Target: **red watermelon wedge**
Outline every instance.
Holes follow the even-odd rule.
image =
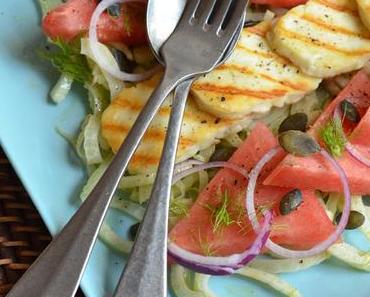
[[[352,133],[350,138],[350,142],[354,144],[362,145],[362,146],[370,148],[370,107],[362,118],[360,122]],[[370,93],[369,95],[369,100],[370,98]]]
[[[192,252],[207,255],[218,255],[223,256],[244,251],[256,237],[245,212],[245,195],[247,180],[239,174],[229,169],[221,169],[200,194],[196,202],[191,209],[188,215],[177,223],[170,233],[170,239],[183,248]],[[333,226],[316,197],[313,191],[303,191],[303,202],[297,210],[286,216],[277,216],[274,220],[272,238],[276,243],[295,248],[304,249],[310,248],[326,238],[333,230]],[[250,171],[263,155],[270,149],[277,145],[276,139],[267,127],[258,123],[247,139],[234,154],[229,161],[245,168]],[[267,186],[259,184],[256,191],[256,208],[263,207],[273,208],[278,214],[278,207],[281,197],[291,190],[277,187]],[[215,229],[214,211],[224,202],[227,196],[227,209],[230,216],[229,224]],[[279,155],[269,164],[262,175],[262,180],[284,155]]]
[[[339,178],[336,172],[333,168],[320,154],[309,157],[297,157],[290,155],[286,156],[283,160],[272,172],[263,183],[269,185],[307,189],[317,189],[326,192],[342,192],[342,186]],[[365,156],[370,157],[370,111],[368,110],[370,105],[370,80],[368,76],[364,71],[360,71],[354,77],[349,84],[327,108],[310,130],[311,135],[316,136],[320,129],[332,115],[334,108],[344,99],[348,100],[355,104],[363,116],[360,123],[354,129],[350,138],[351,143],[355,145]],[[352,194],[370,194],[370,168],[359,162],[346,152],[341,157],[337,159],[345,171],[349,180]]]

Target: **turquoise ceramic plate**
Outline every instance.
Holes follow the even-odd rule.
[[[51,232],[55,234],[71,216],[76,209],[78,194],[84,181],[83,171],[67,144],[55,131],[56,125],[71,133],[76,130],[85,112],[85,100],[83,90],[76,89],[65,102],[56,106],[47,101],[47,94],[57,77],[54,71],[37,58],[36,50],[43,44],[44,39],[40,31],[39,24],[40,15],[36,1],[30,0],[2,0],[0,5],[0,137],[2,145]],[[311,296],[342,297],[347,296],[366,297],[370,295],[370,274],[354,270],[336,262],[332,261],[303,272],[282,276],[300,290],[303,296]],[[122,269],[123,259],[99,242],[95,249],[82,282],[83,289],[88,297],[106,297],[112,290]],[[215,278],[211,279],[211,287],[221,297],[268,296],[276,296],[276,293],[256,283],[232,277]],[[111,224],[122,233],[126,232],[130,222],[114,213],[108,217]],[[361,247],[366,249],[370,246],[358,233],[349,233],[347,237]]]

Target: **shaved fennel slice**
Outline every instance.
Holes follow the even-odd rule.
[[[191,288],[187,282],[187,277],[188,279],[191,271],[179,265],[174,265],[171,269],[171,273],[170,277],[172,289],[177,297],[217,297],[217,295],[210,290],[208,283],[211,276],[197,273],[194,274],[194,288]],[[275,290],[288,297],[299,297],[301,296],[298,290],[277,276],[269,273],[252,268],[246,267],[241,269],[236,273],[240,275],[260,282],[267,285]]]
[[[208,162],[212,156],[215,151],[216,146],[215,145],[211,145],[211,146],[198,152],[194,157],[193,155],[193,159],[203,162]]]
[[[110,94],[108,90],[102,85],[96,84],[85,84],[84,86],[88,91],[88,96],[90,107],[91,110],[93,114],[98,114],[103,112],[109,104],[110,100]],[[106,148],[101,147],[105,150]]]
[[[118,253],[126,255],[130,253],[133,243],[132,241],[124,239],[117,235],[115,231],[106,223],[103,224],[99,232],[99,238],[113,250]],[[111,207],[121,211],[140,221],[142,220],[145,210],[143,207],[133,202],[121,199],[117,196],[114,196],[111,205]],[[100,164],[96,170],[92,173],[82,191],[80,195],[80,200],[84,201],[98,182],[108,166],[111,160],[107,158]]]
[[[229,135],[224,139],[232,146],[238,148],[243,142],[243,140],[241,139],[237,133],[234,133]]]
[[[362,251],[351,245],[347,243],[343,242],[342,243],[338,243],[331,246],[328,251],[331,255],[349,265],[360,270],[370,271],[370,252]]]
[[[199,177],[199,181],[198,192],[200,192],[208,185],[209,181],[209,176],[207,172],[205,171],[201,171],[199,172],[198,173]]]
[[[114,196],[114,197],[111,204],[110,203],[110,207],[118,210],[134,218],[139,221],[143,219],[145,212],[146,209],[142,206],[128,200],[122,199],[118,196]]]
[[[248,265],[251,268],[257,269],[265,272],[272,273],[287,273],[299,271],[307,269],[311,267],[319,264],[328,259],[331,256],[327,253],[322,253],[317,255],[305,258],[299,259],[269,259],[257,257],[255,260]]]
[[[253,279],[262,283],[269,286],[282,294],[288,297],[300,297],[301,295],[297,289],[293,287],[288,283],[277,276],[263,271],[248,267],[244,267],[237,272],[237,274]]]
[[[368,217],[370,221],[370,207],[365,205],[363,202],[363,200],[361,200],[366,216],[365,214],[365,216],[367,219]]]
[[[150,197],[152,189],[152,185],[148,185],[146,186],[140,186],[138,190],[138,198],[137,202],[140,204],[142,204],[148,201]]]
[[[93,189],[107,168],[111,161],[111,159],[109,158],[105,158],[100,164],[95,171],[91,174],[83,188],[80,194],[80,198],[83,202],[84,201]]]
[[[120,254],[125,254],[125,255],[129,254],[132,248],[133,244],[133,242],[129,240],[126,240],[117,235],[113,230],[107,223],[103,223],[103,224],[99,233],[99,236],[101,240],[111,248],[111,249]]]
[[[85,119],[80,135],[78,137],[76,147],[77,145],[77,150],[78,154],[86,163],[87,165],[100,164],[103,160],[100,149],[100,145],[99,140],[100,136],[100,117],[97,115],[88,115]]]
[[[197,291],[204,293],[204,296],[207,297],[217,297],[210,289],[208,283],[211,276],[209,275],[202,274],[198,273],[195,273],[194,276],[194,290]]]
[[[365,221],[364,222],[359,229],[360,229],[363,234],[369,239],[370,239],[370,219],[368,211],[367,212],[366,207],[363,203],[362,198],[361,196],[352,196],[351,205],[351,210],[354,210],[360,213],[365,217]]]
[[[110,206],[140,221],[141,221],[144,215],[145,208],[135,203],[128,200],[122,199],[115,195]],[[110,158],[105,159],[91,175],[88,180],[85,186],[84,186],[80,195],[81,200],[84,201],[88,196],[99,180],[107,168],[111,160]]]
[[[117,79],[99,67],[91,50],[89,40],[88,38],[81,38],[81,54],[87,56],[90,60],[94,62],[96,67],[100,70],[104,77],[109,88],[111,95],[111,99],[115,98],[125,86],[125,83]],[[105,62],[109,64],[110,66],[115,68],[119,71],[119,67],[114,57],[108,48],[104,44],[99,43],[99,47],[100,55],[105,57]],[[92,73],[96,74],[100,72],[96,70]],[[100,78],[97,78],[99,82]]]
[[[338,208],[338,199],[340,199],[339,195],[334,193],[332,194],[330,194],[325,206],[325,210],[330,220],[333,221]]]
[[[60,77],[57,82],[52,89],[50,93],[50,96],[54,103],[59,103],[63,101],[69,93],[72,87],[73,81],[73,79],[68,76],[64,74],[61,74]]]
[[[148,173],[150,174],[136,175],[128,176],[124,176],[121,180],[119,184],[119,188],[122,189],[129,189],[144,186],[148,186],[153,184],[155,179],[155,173]]]
[[[120,190],[130,189],[143,186],[150,186],[154,183],[155,177],[155,172],[148,172],[150,173],[136,175],[124,176],[121,180],[119,186]],[[185,178],[180,182],[173,185],[180,189],[181,194],[186,188],[190,188],[194,183],[198,181],[199,177],[195,174]],[[178,170],[175,167],[175,171],[182,171],[192,167],[193,165],[202,164],[202,162],[195,161],[195,160],[184,161],[184,167],[182,167],[182,163],[176,164],[176,167],[179,167]],[[208,179],[208,174],[207,177]]]
[[[249,266],[244,268],[237,272],[239,275],[256,280],[270,286],[270,287],[284,295],[291,297],[297,297],[301,296],[298,290],[293,287],[289,284],[284,281],[279,277],[257,269],[251,268]],[[215,293],[212,292],[209,288],[208,283],[211,276],[199,273],[195,273],[194,278],[194,290],[198,291],[203,293],[205,297],[217,297]]]
[[[186,278],[187,278],[190,271],[179,265],[173,265],[171,269],[170,276],[170,280],[171,286],[174,292],[177,297],[207,297],[203,292],[199,291],[195,291],[191,289],[187,283]]]

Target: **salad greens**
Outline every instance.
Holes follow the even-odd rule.
[[[324,126],[320,132],[320,136],[322,140],[325,144],[326,146],[334,157],[340,157],[344,151],[345,149],[346,139],[341,121],[337,118],[334,118],[329,120],[327,124]]]
[[[78,39],[71,43],[68,43],[60,39],[58,39],[52,42],[56,47],[56,49],[51,51],[46,50],[40,53],[42,57],[50,61],[61,73],[70,78],[74,80],[83,84],[88,83],[92,81],[92,75],[86,57],[80,53],[81,49],[80,40]]]
[[[228,226],[234,223],[235,222],[232,218],[232,217],[228,208],[229,206],[229,199],[230,199],[228,194],[226,190],[220,195],[222,196],[220,200],[220,205],[216,207],[208,206],[205,207],[209,208],[212,214],[213,220],[213,232],[215,232],[219,230],[224,226]]]

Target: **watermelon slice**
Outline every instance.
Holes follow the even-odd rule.
[[[367,111],[370,105],[370,81],[369,77],[366,72],[362,70],[358,72],[351,80],[349,83],[336,98],[336,99],[331,102],[325,110],[316,121],[312,127],[311,126],[310,132],[313,136],[317,136],[317,134],[320,129],[332,116],[332,114],[337,106],[344,100],[350,101],[351,103],[355,105],[359,112],[362,117]],[[347,125],[351,125],[348,122]]]
[[[223,256],[244,251],[255,240],[255,235],[250,223],[247,218],[245,207],[245,196],[247,180],[238,173],[229,169],[221,169],[201,193],[187,216],[178,222],[170,233],[170,238],[178,245],[185,249],[198,254]],[[271,234],[272,238],[276,243],[295,248],[304,249],[310,248],[326,238],[333,230],[333,226],[315,195],[313,191],[303,191],[303,202],[297,210],[288,215],[274,217],[273,230]],[[247,139],[234,154],[229,161],[250,171],[266,152],[277,145],[276,139],[267,127],[262,124],[257,124]],[[258,184],[256,191],[256,202],[257,210],[266,207],[273,208],[277,215],[278,207],[280,200],[290,189],[268,186]],[[215,211],[225,200],[227,196],[227,212],[230,216],[228,224],[223,224],[220,228],[215,228]],[[272,168],[278,164],[284,155],[283,153],[273,159],[262,174],[262,178],[268,175]]]
[[[326,192],[342,192],[342,185],[338,176],[334,168],[320,154],[309,157],[297,157],[290,155],[286,156],[283,160],[272,172],[263,183],[266,185],[271,185],[304,189],[317,189]],[[364,71],[359,71],[353,78],[349,84],[327,108],[310,130],[309,132],[316,137],[321,128],[332,115],[333,110],[342,100],[346,99],[356,105],[362,116],[361,122],[354,129],[350,138],[351,143],[368,158],[370,157],[370,139],[369,135],[370,127],[370,80],[368,76]],[[349,153],[346,152],[337,160],[343,168],[349,180],[351,191],[354,194],[364,195],[370,193],[370,168],[356,160]],[[347,130],[351,127],[347,126]]]
[[[354,144],[362,145],[362,146],[370,148],[370,134],[369,136],[370,130],[370,108],[369,108],[366,114],[362,117],[361,121],[352,133],[350,138],[350,142]],[[370,99],[370,95],[369,93],[369,97]]]

